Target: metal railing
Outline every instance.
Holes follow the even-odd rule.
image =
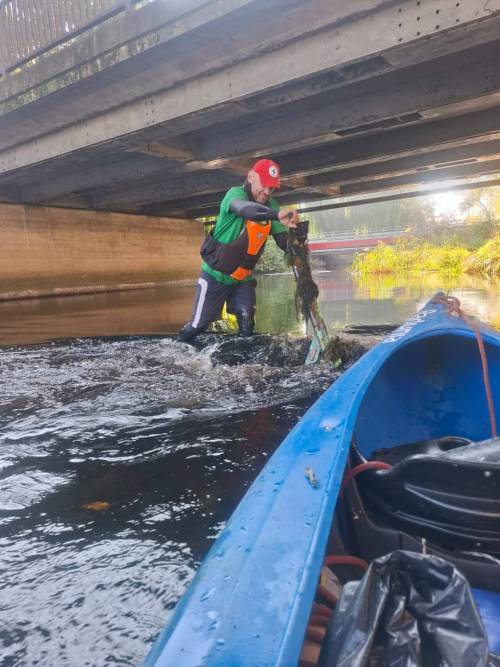
[[[4,76],[21,65],[72,39],[76,36],[113,16],[131,7],[136,3],[131,0],[0,0],[0,73]]]
[[[383,238],[397,236],[403,236],[410,233],[414,234],[418,234],[418,230],[409,230],[408,227],[402,228],[404,227],[385,227],[381,228],[361,231],[353,229],[332,232],[310,240],[315,242],[341,240],[351,240],[365,238],[369,239],[374,238]]]
[[[381,226],[381,227],[369,229],[351,229],[334,231],[327,234],[322,234],[321,237],[311,238],[311,242],[334,241],[365,239],[400,237],[425,235],[429,233],[429,228],[409,227],[410,226],[402,227]],[[453,224],[442,224],[439,229],[442,231],[454,232],[458,233],[471,227],[471,223],[457,223]]]

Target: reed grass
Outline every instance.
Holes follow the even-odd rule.
[[[399,239],[394,245],[390,246],[381,243],[373,249],[365,253],[356,254],[351,267],[354,276],[361,277],[376,274],[416,274],[424,272],[434,272],[446,275],[458,275],[464,272],[487,277],[492,277],[500,275],[500,235],[490,240],[474,252],[462,246],[451,243],[445,243],[439,246],[422,239],[407,237]]]
[[[477,274],[489,277],[500,276],[500,234],[487,242],[474,253],[468,257],[464,263],[464,270],[468,273]]]

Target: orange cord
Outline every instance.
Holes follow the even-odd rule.
[[[316,590],[316,594],[321,597],[325,600],[333,607],[337,604],[337,598],[332,594],[330,590],[323,585],[319,584]]]
[[[328,627],[330,620],[329,618],[323,615],[317,614],[312,614],[310,617],[309,621],[309,625]]]
[[[315,625],[308,625],[306,632],[306,639],[313,642],[318,644],[321,646],[326,635],[327,630],[326,627]]]
[[[345,487],[352,478],[356,476],[360,473],[370,469],[381,470],[387,470],[393,467],[389,464],[384,462],[378,461],[368,461],[347,470],[344,476],[342,484],[341,492],[341,496]]]
[[[480,354],[482,366],[483,381],[485,390],[491,427],[491,431],[492,437],[497,437],[497,431],[496,418],[490,382],[488,362],[480,328],[469,316],[465,314],[461,307],[459,299],[455,297],[449,296],[439,297],[437,296],[432,299],[432,303],[437,303],[446,307],[449,314],[455,313],[465,321],[473,330],[476,336]]]
[[[342,555],[336,555],[332,556],[328,556],[324,559],[323,566],[340,565],[350,565],[358,568],[364,571],[368,569],[369,565],[366,561],[360,558],[354,556]]]
[[[332,615],[332,610],[330,607],[313,602],[312,609],[312,614],[317,615],[321,615],[330,618]]]

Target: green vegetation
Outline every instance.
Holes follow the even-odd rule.
[[[500,234],[483,245],[475,251],[459,245],[448,243],[438,246],[421,239],[413,238],[402,238],[394,246],[388,246],[382,243],[369,252],[356,255],[352,265],[352,272],[357,276],[365,276],[369,274],[387,274],[433,272],[444,274],[459,274],[464,272],[489,277],[500,276]]]
[[[464,269],[467,273],[478,274],[491,277],[500,276],[500,233],[486,243],[474,253],[468,257],[464,264]]]
[[[394,245],[388,246],[381,243],[375,248],[366,253],[356,255],[352,265],[352,273],[359,278],[377,274],[405,274],[412,275],[433,272],[443,275],[457,275],[466,273],[489,278],[500,277],[500,188],[477,189],[467,194],[462,201],[459,208],[451,214],[438,214],[424,202],[420,206],[420,211],[415,217],[416,224]],[[419,209],[415,199],[412,205],[414,212]]]
[[[286,263],[285,256],[282,250],[277,245],[272,238],[269,238],[267,242],[263,253],[255,269],[255,273],[265,274],[270,273],[282,273],[290,270]]]
[[[381,243],[375,248],[366,253],[356,254],[352,266],[352,270],[355,275],[402,273],[411,273],[425,271],[439,271],[445,273],[461,273],[464,261],[469,257],[470,253],[466,248],[451,245],[435,246],[424,240],[410,237],[399,239],[395,245],[389,246]]]

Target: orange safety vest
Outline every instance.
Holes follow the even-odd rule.
[[[253,221],[247,220],[245,222],[248,238],[248,243],[245,256],[240,266],[230,274],[232,278],[240,281],[249,276],[253,271],[265,243],[270,233],[271,227],[271,221],[268,221],[264,224]]]
[[[265,243],[271,231],[271,221],[262,223],[246,220],[242,232],[238,238],[228,243],[223,243],[215,240],[212,234],[208,234],[203,243],[200,252],[204,261],[212,268],[230,276],[237,281],[245,280],[252,273],[263,251]]]

